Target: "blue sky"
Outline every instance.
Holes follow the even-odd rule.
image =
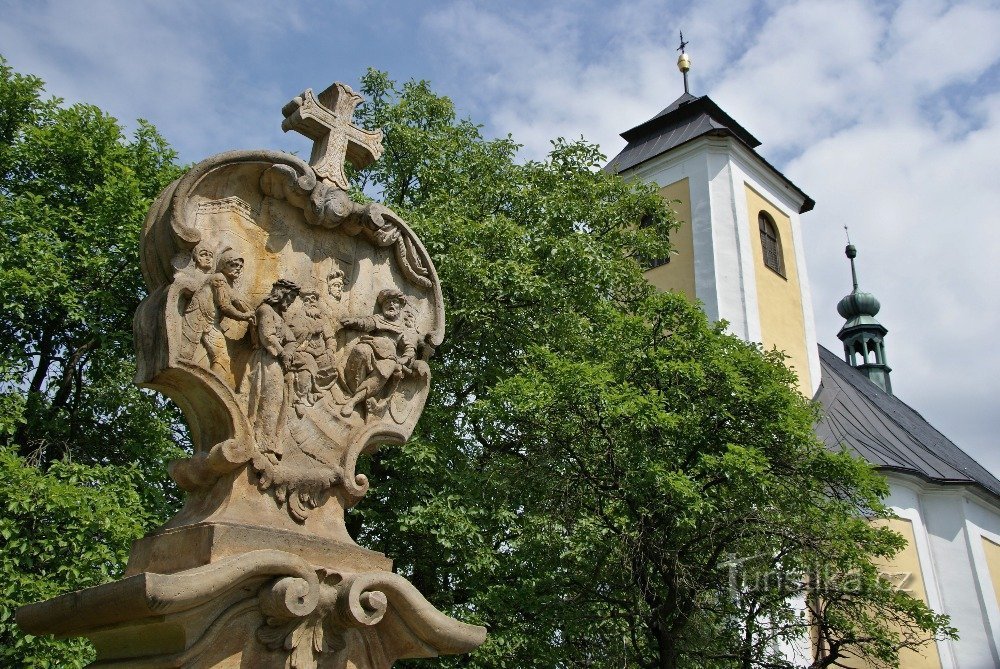
[[[838,352],[836,301],[851,288],[842,227],[846,222],[859,249],[860,285],[880,297],[895,392],[961,446],[1000,473],[1000,354],[995,343],[1000,319],[1000,1],[911,0],[904,2],[777,0],[738,3],[734,0],[598,2],[419,2],[110,1],[0,1],[0,51],[18,71],[41,75],[53,95],[99,105],[128,124],[141,117],[154,123],[189,163],[230,148],[271,148],[308,153],[307,140],[280,132],[281,106],[307,86],[320,91],[336,79],[355,86],[368,65],[384,69],[397,79],[426,78],[490,135],[514,135],[526,157],[541,157],[553,137],[587,137],[612,157],[624,144],[617,134],[653,115],[680,94],[681,82],[674,65],[679,28],[690,41],[692,92],[706,93],[764,143],[758,150],[818,202],[815,210],[802,218],[820,342]]]

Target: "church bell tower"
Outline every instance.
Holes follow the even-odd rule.
[[[700,301],[711,320],[726,320],[732,333],[744,339],[782,350],[788,355],[787,363],[798,374],[800,391],[811,399],[820,383],[820,368],[810,291],[802,243],[800,215],[813,209],[814,201],[754,150],[762,144],[707,96],[695,96],[689,92],[688,75],[691,63],[682,34],[678,67],[684,77],[684,93],[655,116],[620,135],[629,143],[605,168],[628,178],[656,184],[665,200],[669,201],[681,224],[671,239],[676,252],[670,257],[652,262],[645,275],[660,290],[676,290]]]

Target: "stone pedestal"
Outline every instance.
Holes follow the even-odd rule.
[[[88,637],[99,652],[96,667],[200,668],[245,667],[306,669],[312,667],[375,669],[390,667],[396,659],[468,652],[484,642],[486,629],[455,621],[435,609],[404,578],[383,569],[356,571],[343,568],[319,567],[294,553],[264,548],[225,557],[201,566],[170,573],[144,572],[113,582],[21,608],[16,615],[19,625],[29,633]],[[355,567],[367,552],[355,547]],[[383,556],[376,554],[371,566],[387,562]]]
[[[185,668],[386,669],[397,659],[469,652],[485,641],[486,629],[460,622],[438,611],[379,554],[356,545],[345,531],[344,512],[362,500],[370,484],[354,470],[360,455],[409,439],[427,397],[431,377],[427,362],[444,335],[443,301],[434,265],[412,230],[391,209],[351,201],[343,169],[345,156],[360,168],[381,155],[381,134],[353,127],[350,114],[362,98],[340,83],[315,96],[309,89],[285,106],[283,129],[300,131],[316,141],[309,165],[293,155],[267,151],[233,151],[204,160],[164,191],[150,209],[142,237],[142,268],[149,292],[134,316],[138,384],[167,394],[184,412],[195,448],[194,456],[171,464],[170,475],[187,493],[184,509],[165,526],[134,544],[124,579],[20,608],[16,622],[29,633],[88,637],[97,647],[99,667]]]

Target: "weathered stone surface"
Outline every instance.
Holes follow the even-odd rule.
[[[389,667],[395,659],[467,652],[483,642],[486,630],[454,621],[435,609],[402,577],[392,574],[389,558],[356,545],[345,530],[344,512],[362,499],[370,482],[355,471],[358,458],[381,444],[403,442],[410,436],[427,398],[431,378],[427,362],[444,335],[443,299],[433,264],[412,230],[388,207],[351,201],[343,171],[345,157],[360,167],[381,155],[381,134],[354,128],[349,119],[361,98],[340,83],[315,96],[308,90],[284,107],[284,130],[295,129],[316,141],[310,165],[287,153],[235,150],[205,160],[164,191],[149,211],[142,239],[142,270],[150,292],[134,318],[139,384],[166,394],[180,406],[191,428],[194,456],[171,464],[170,474],[187,493],[184,509],[165,526],[134,544],[125,579],[22,608],[17,622],[30,633],[89,636],[99,650],[98,666],[161,667]]]
[[[363,548],[351,541],[340,541],[254,525],[222,523],[199,523],[165,530],[136,541],[133,545],[125,576],[132,576],[143,572],[174,573],[203,565],[270,545],[279,546],[285,551],[314,564],[332,564],[349,571],[391,571],[393,562],[381,553]]]
[[[280,550],[256,550],[172,575],[144,573],[19,609],[17,622],[30,634],[56,633],[67,636],[88,636],[99,650],[98,666],[119,667],[354,667],[358,669],[386,668],[400,658],[460,653],[475,649],[485,638],[485,629],[455,621],[435,609],[401,576],[385,571],[358,573],[320,568]]]

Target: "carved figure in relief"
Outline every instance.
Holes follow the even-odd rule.
[[[299,418],[303,415],[305,408],[311,406],[322,397],[322,390],[329,388],[329,383],[323,384],[320,379],[320,365],[331,348],[335,346],[335,332],[329,322],[324,318],[318,292],[312,290],[299,294],[304,308],[288,323],[297,345],[292,356],[290,369],[293,375],[295,395],[293,403]]]
[[[417,338],[402,316],[406,301],[402,292],[394,288],[380,290],[376,300],[377,308],[381,313],[364,318],[347,318],[340,321],[345,328],[365,332],[348,352],[343,371],[343,383],[350,395],[341,411],[342,416],[347,417],[354,413],[358,404],[364,401],[369,414],[383,409],[385,405],[384,398],[392,394],[402,378],[425,369],[415,365],[417,350]]]
[[[197,303],[206,297],[211,300],[211,294],[204,295],[199,293],[212,275],[214,267],[214,251],[204,243],[200,243],[191,251],[191,264],[175,275],[174,282],[180,286],[181,297],[188,300],[182,316],[182,339],[181,357],[190,360],[195,358],[202,337],[204,314],[206,310],[211,314],[214,304],[202,305]],[[194,299],[197,294],[200,300]]]
[[[206,283],[213,273],[215,262],[215,254],[211,247],[203,242],[198,244],[192,249],[189,264],[177,272],[173,281],[180,289],[179,294],[184,304],[188,304],[195,293]],[[182,344],[181,357],[191,359],[197,350],[200,339],[190,343],[185,335]],[[187,322],[187,317],[182,319],[182,324]],[[187,307],[182,312],[186,315]],[[186,334],[186,328],[182,328]]]
[[[192,251],[191,255],[193,264],[196,270],[207,278],[207,275],[211,273],[214,267],[214,251],[204,243],[199,243]]]
[[[343,292],[346,286],[345,274],[342,270],[335,268],[329,274],[326,281],[326,295],[321,299],[320,310],[325,321],[324,328],[327,347],[325,352],[317,359],[320,375],[320,382],[323,387],[331,386],[339,377],[339,362],[338,351],[342,342],[338,341],[338,334],[341,328],[340,319],[343,308],[342,304]]]
[[[255,348],[250,360],[248,414],[258,446],[263,453],[275,464],[281,458],[287,422],[286,408],[292,391],[293,380],[291,370],[296,345],[294,336],[285,320],[285,314],[300,292],[298,284],[286,279],[280,279],[272,285],[270,293],[256,310]]]
[[[339,311],[344,289],[346,285],[345,277],[343,271],[339,269],[333,269],[328,276],[326,281],[327,291],[327,296],[325,306],[332,316],[336,316]],[[339,323],[335,318],[335,322]]]
[[[226,317],[241,321],[249,321],[254,317],[250,309],[234,292],[234,284],[242,272],[244,259],[232,249],[227,247],[219,259],[219,271],[196,286],[189,285],[191,296],[184,310],[181,329],[183,337],[181,357],[195,361],[199,346],[206,352],[209,368],[232,386],[233,382],[230,358],[225,336],[221,328],[221,320]],[[211,249],[196,247],[193,256],[197,271],[206,272],[210,269],[213,254]]]
[[[403,370],[406,375],[414,375],[423,378],[429,377],[429,367],[425,361],[419,357],[421,336],[416,325],[416,313],[413,309],[407,308],[403,311],[404,331],[403,336],[407,342],[406,348],[411,348],[415,352],[413,356],[402,361],[403,366]]]

